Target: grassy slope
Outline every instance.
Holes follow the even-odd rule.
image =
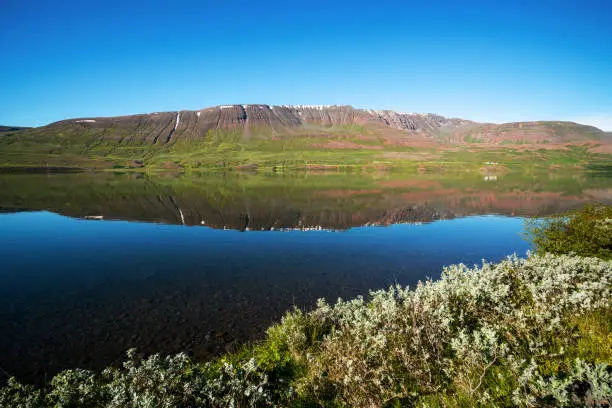
[[[181,171],[223,169],[257,165],[261,169],[292,169],[331,166],[376,168],[385,167],[438,168],[454,170],[461,169],[479,170],[485,162],[497,162],[501,167],[530,166],[545,168],[558,166],[567,167],[582,167],[592,164],[603,164],[610,160],[610,155],[592,153],[589,147],[578,145],[567,147],[563,145],[552,146],[540,143],[518,145],[504,144],[470,143],[471,139],[460,145],[444,144],[419,147],[419,143],[391,143],[381,136],[380,128],[347,125],[326,128],[311,126],[281,135],[271,135],[262,130],[245,135],[239,130],[210,130],[205,137],[196,141],[179,140],[168,146],[154,146],[149,144],[108,140],[114,129],[73,128],[65,127],[53,132],[40,128],[4,134],[0,138],[0,162],[5,166],[62,166],[101,169],[107,168],[126,169],[140,167],[141,161],[148,170],[165,169]],[[335,148],[325,147],[329,142],[337,142]],[[345,148],[337,148],[338,143]]]

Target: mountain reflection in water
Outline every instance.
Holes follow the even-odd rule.
[[[401,223],[429,222],[473,215],[494,214],[512,216],[545,216],[578,207],[588,202],[612,202],[612,179],[598,174],[571,174],[507,175],[492,179],[488,176],[474,175],[396,175],[381,177],[336,174],[326,175],[299,174],[290,176],[268,175],[247,175],[238,173],[173,178],[126,174],[0,175],[0,212],[44,210],[78,218],[137,221],[241,230],[330,229],[339,230],[362,226],[385,226]]]

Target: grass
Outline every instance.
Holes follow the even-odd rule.
[[[574,168],[606,162],[608,156],[589,153],[588,148],[578,146],[563,150],[552,150],[538,149],[526,151],[519,151],[512,149],[479,150],[461,149],[454,151],[443,151],[441,159],[428,158],[429,151],[410,148],[386,148],[384,152],[424,152],[423,160],[413,159],[409,160],[384,156],[381,151],[364,148],[346,149],[329,149],[313,147],[322,144],[320,139],[309,137],[293,137],[281,141],[267,140],[244,142],[227,142],[195,146],[175,147],[168,152],[159,152],[146,159],[147,166],[151,168],[160,168],[164,163],[173,162],[184,168],[209,170],[217,168],[228,168],[249,165],[256,165],[261,169],[267,170],[277,168],[296,169],[320,166],[352,167],[359,166],[374,166],[392,168],[414,168],[419,167],[435,171],[441,170],[456,171],[477,171],[487,162],[496,162],[512,169],[518,169],[524,167],[543,169],[553,167]],[[363,146],[381,146],[380,142],[352,138],[347,140]]]
[[[612,310],[608,309],[590,313],[584,316],[574,318],[570,323],[574,325],[577,335],[577,340],[574,352],[575,358],[602,363],[610,364],[612,361]]]
[[[449,146],[439,150],[433,149],[385,145],[372,129],[357,125],[340,125],[329,127],[309,125],[289,133],[275,134],[272,129],[253,129],[251,134],[245,134],[240,130],[225,129],[211,130],[199,140],[179,139],[168,145],[146,143],[122,138],[112,127],[106,129],[62,127],[53,132],[43,129],[32,129],[25,133],[3,135],[0,139],[0,162],[5,166],[66,166],[99,169],[120,169],[135,171],[134,161],[142,162],[145,169],[153,171],[210,171],[254,165],[263,170],[281,169],[288,171],[316,166],[353,167],[364,166],[394,168],[421,168],[432,171],[478,171],[484,162],[497,162],[509,168],[529,167],[542,169],[552,167],[571,168],[604,165],[611,159],[609,155],[591,153],[587,146],[570,146],[556,150],[538,148],[538,144],[519,150],[511,146],[485,147],[467,135],[468,146]],[[349,142],[360,148],[336,149],[322,147],[332,141],[342,143]],[[400,153],[415,153],[408,160]],[[399,153],[397,157],[384,153]]]
[[[483,143],[483,140],[478,138],[476,138],[471,135],[466,135],[463,140],[468,143]]]

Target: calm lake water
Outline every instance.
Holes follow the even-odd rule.
[[[261,338],[265,329],[294,305],[309,308],[319,298],[347,298],[394,284],[413,285],[420,280],[439,277],[442,266],[461,262],[472,265],[485,260],[497,261],[511,254],[525,255],[530,244],[522,238],[524,217],[536,217],[557,213],[595,201],[612,203],[612,179],[602,174],[526,174],[491,177],[479,176],[377,174],[368,176],[306,174],[289,176],[232,174],[181,177],[108,174],[59,174],[51,175],[0,175],[0,369],[28,381],[42,382],[60,369],[73,367],[98,368],[121,361],[127,348],[135,347],[144,353],[185,351],[200,359],[234,349],[240,343]]]

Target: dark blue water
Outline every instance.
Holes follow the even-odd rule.
[[[403,224],[384,227],[362,227],[341,231],[241,231],[136,222],[74,219],[48,212],[21,212],[0,215],[0,368],[23,378],[37,380],[62,368],[75,367],[99,368],[121,360],[126,349],[136,347],[144,353],[186,351],[202,359],[232,349],[244,341],[262,337],[264,329],[293,306],[310,307],[317,298],[351,297],[393,284],[412,285],[421,279],[439,277],[442,266],[454,263],[479,264],[482,259],[497,261],[512,253],[524,255],[530,246],[522,237],[523,219],[499,216],[477,216],[420,224]]]

